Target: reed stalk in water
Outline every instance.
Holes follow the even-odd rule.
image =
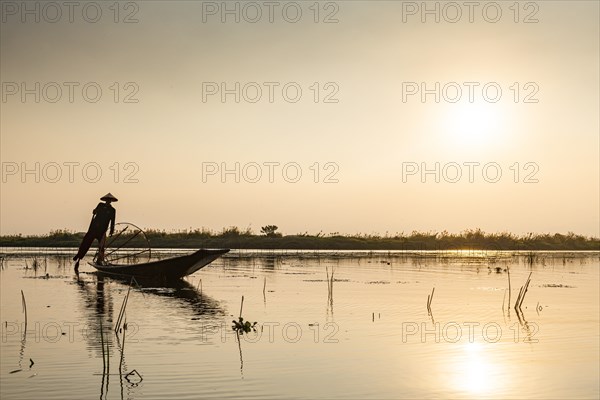
[[[117,321],[115,327],[115,332],[118,332],[125,313],[126,308],[131,288],[132,280],[130,283],[126,296],[124,298]]]
[[[508,307],[506,308],[510,309],[511,299],[511,288],[510,271],[510,267],[508,266],[507,265],[508,282],[509,286],[508,291]]]
[[[242,294],[241,301],[240,312],[239,316],[241,319],[242,315],[243,305],[244,300],[244,296]]]
[[[125,317],[124,328],[124,332],[121,347],[121,354],[119,366],[119,372],[121,375],[123,366],[124,358],[124,353],[125,343],[127,324],[126,318]]]
[[[99,322],[100,328],[100,332],[101,344],[103,363],[103,374],[107,373],[106,372],[106,359],[104,342],[103,327],[101,317]]]
[[[427,304],[428,315],[432,314],[431,307],[431,302],[432,302],[435,290],[435,286],[432,290],[432,291],[431,295],[428,295]]]
[[[333,293],[334,273],[334,269],[332,266],[331,276],[329,273],[328,267],[326,266],[327,281],[328,291],[328,301],[332,306],[333,300]]]
[[[23,290],[21,290],[22,300],[22,308],[24,313],[25,321],[25,325],[24,334],[26,334],[27,328],[27,319],[28,321],[27,315],[27,311],[26,302]]]
[[[529,275],[525,285],[524,288],[523,294],[520,300],[519,307],[519,308],[521,307],[528,289],[531,279],[532,271]]]
[[[517,310],[520,309],[524,300],[524,298],[528,289],[528,287],[530,283],[532,273],[531,271],[525,283],[521,288],[514,307],[516,311]]]

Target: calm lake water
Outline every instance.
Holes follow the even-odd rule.
[[[199,271],[175,287],[134,286],[130,292],[123,319],[128,328],[117,335],[114,331],[130,283],[96,275],[92,267],[82,264],[78,278],[73,272],[69,255],[37,255],[37,269],[33,269],[34,255],[0,250],[3,255],[0,275],[2,332],[0,366],[0,398],[76,399],[105,398],[113,399],[282,398],[598,398],[600,394],[599,274],[600,260],[598,252],[492,253],[457,252],[363,253],[233,252]],[[242,295],[244,320],[257,321],[256,331],[237,336],[230,326],[239,315]],[[520,311],[513,306],[530,273],[532,277]],[[21,290],[24,294],[27,316],[26,329]],[[508,304],[509,271],[511,284],[510,308]],[[333,274],[332,288],[326,280]]]

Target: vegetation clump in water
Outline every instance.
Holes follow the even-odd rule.
[[[239,321],[233,320],[233,324],[232,328],[237,334],[241,334],[248,333],[252,331],[256,331],[255,327],[257,323],[256,321],[252,324],[248,321],[244,321],[242,315],[244,296],[242,296],[241,301],[240,310],[240,314],[238,320]]]
[[[250,333],[252,331],[256,331],[255,327],[257,324],[257,322],[251,323],[248,321],[244,321],[243,317],[240,316],[238,321],[234,320],[232,321],[234,325],[232,327],[233,330],[240,334],[246,333]]]

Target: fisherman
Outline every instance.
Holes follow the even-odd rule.
[[[106,232],[110,223],[110,235],[112,236],[114,232],[114,229],[116,210],[112,207],[111,202],[119,201],[110,193],[107,194],[100,199],[105,203],[99,203],[93,211],[93,216],[89,228],[82,241],[77,254],[72,258],[75,262],[75,271],[78,272],[79,262],[87,253],[94,239],[98,240],[99,246],[98,262],[102,264],[104,253],[104,245],[106,237]]]

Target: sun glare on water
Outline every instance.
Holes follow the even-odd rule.
[[[462,349],[459,359],[456,360],[455,369],[455,376],[454,383],[456,388],[461,391],[481,396],[494,393],[497,388],[500,372],[498,367],[486,354],[485,348],[482,344],[474,342],[465,344]]]

